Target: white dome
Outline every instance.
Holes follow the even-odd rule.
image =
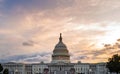
[[[69,55],[66,45],[62,42],[62,37],[60,33],[60,36],[58,44],[57,43],[54,49],[53,54],[54,55]]]
[[[70,61],[70,57],[68,49],[67,51],[67,47],[62,41],[62,37],[60,33],[60,36],[58,44],[56,44],[55,49],[54,47],[52,58],[52,62],[62,62],[69,63]]]

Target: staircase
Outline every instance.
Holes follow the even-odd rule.
[[[65,74],[65,71],[56,71],[56,74]]]

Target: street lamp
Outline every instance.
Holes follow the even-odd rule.
[[[15,72],[15,74],[19,73],[18,72],[18,69],[16,69]]]
[[[89,74],[91,74],[92,70],[93,69],[89,69]]]

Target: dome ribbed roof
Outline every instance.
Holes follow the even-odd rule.
[[[60,36],[58,44],[57,43],[54,49],[53,53],[57,53],[55,54],[59,53],[60,55],[60,53],[63,54],[69,55],[68,54],[67,46],[62,42],[62,34],[60,32]]]
[[[55,47],[55,49],[67,49],[66,45],[61,41],[59,41],[59,42]]]

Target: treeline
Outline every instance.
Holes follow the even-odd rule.
[[[109,58],[107,63],[106,66],[108,69],[110,73],[115,72],[117,74],[119,74],[120,72],[120,55],[116,54],[114,55],[110,58]]]
[[[1,64],[0,65],[0,74],[9,74],[9,70],[5,68],[4,70]]]

